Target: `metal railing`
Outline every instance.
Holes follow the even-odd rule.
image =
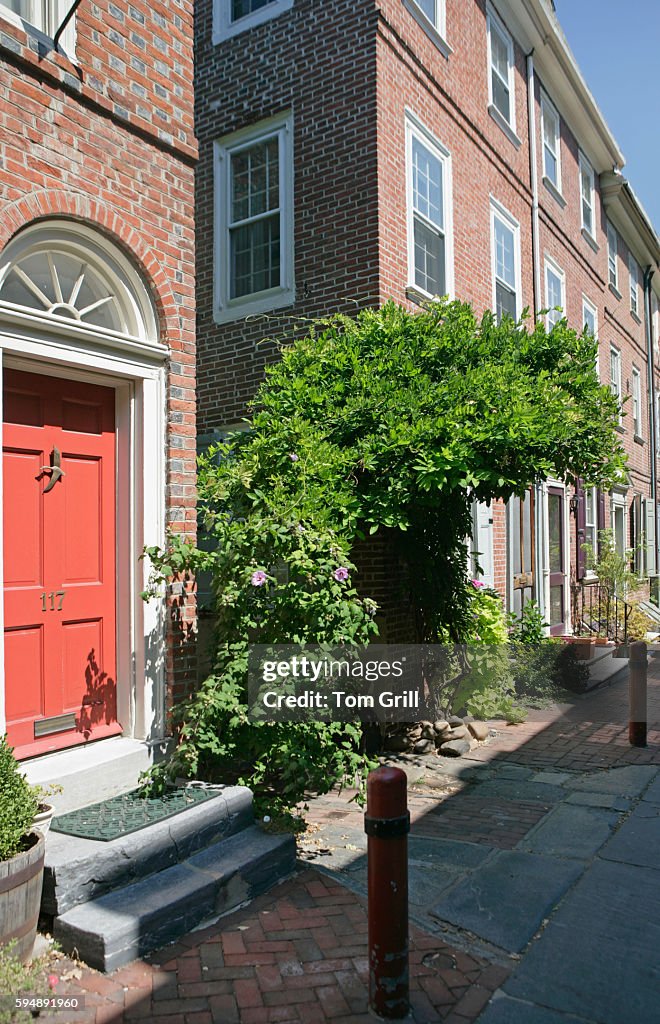
[[[573,606],[572,620],[575,634],[579,636],[589,636],[606,638],[620,644],[628,643],[628,620],[632,607],[621,597],[596,581],[592,583],[582,581],[572,586]]]

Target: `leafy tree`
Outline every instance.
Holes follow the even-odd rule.
[[[375,634],[374,603],[360,592],[351,553],[356,541],[385,528],[396,538],[398,552],[408,568],[420,625],[415,640],[433,640],[442,632],[458,642],[469,636],[472,622],[468,589],[465,538],[471,531],[471,499],[509,498],[545,478],[584,479],[604,487],[618,479],[625,461],[616,431],[619,412],[616,398],[599,382],[595,369],[596,343],[586,332],[578,336],[563,319],[548,333],[543,322],[498,322],[489,311],[479,321],[469,304],[442,301],[415,315],[391,302],[351,318],[339,315],[311,325],[305,336],[282,348],[280,361],[269,368],[254,403],[248,429],[213,447],[200,463],[199,492],[204,526],[215,542],[209,552],[189,548],[175,540],[167,553],[149,550],[157,580],[188,569],[211,571],[217,596],[218,638],[215,674],[177,714],[181,739],[177,757],[189,771],[199,771],[211,762],[236,756],[246,737],[235,738],[227,718],[243,717],[246,655],[249,643],[363,643]],[[270,746],[284,743],[294,751],[296,726],[281,726]],[[358,763],[348,759],[334,771],[351,773]],[[219,692],[224,716],[221,729],[217,722]],[[263,772],[276,787],[279,772]]]

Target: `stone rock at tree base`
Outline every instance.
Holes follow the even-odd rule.
[[[413,751],[416,754],[420,754],[435,753],[435,743],[431,740],[425,739],[421,739],[414,744]]]
[[[423,730],[420,724],[409,729],[407,734],[410,739],[419,739],[422,735]]]
[[[448,740],[456,740],[468,738],[469,734],[468,728],[464,725],[460,725],[452,728],[446,735]]]
[[[422,729],[421,738],[435,741],[435,733],[432,725],[425,724]]]
[[[445,741],[439,749],[440,754],[451,757],[458,757],[468,753],[470,750],[470,744],[468,740],[463,739]]]
[[[449,723],[445,720],[436,720],[433,724],[434,731],[438,734],[442,734],[450,729]]]
[[[468,725],[469,731],[476,740],[485,741],[489,736],[490,732],[490,728],[486,723],[477,721],[471,721]]]
[[[464,723],[463,718],[456,715],[453,715],[448,718],[448,724],[451,726],[462,726]]]
[[[392,752],[405,752],[409,750],[411,746],[411,741],[406,736],[397,735],[393,736],[389,736],[385,742],[385,749]]]

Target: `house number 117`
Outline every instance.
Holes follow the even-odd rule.
[[[50,600],[50,611],[61,611],[65,595],[65,591],[50,592],[48,595],[44,592],[41,596],[42,606],[42,611],[44,612],[48,611],[47,600]],[[56,608],[55,599],[60,598]]]

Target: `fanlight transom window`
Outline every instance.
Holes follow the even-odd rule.
[[[0,302],[58,319],[65,318],[87,327],[152,341],[157,341],[155,318],[146,288],[126,258],[113,246],[98,234],[73,225],[64,227],[62,223],[38,226],[20,233],[7,247],[0,262]]]

